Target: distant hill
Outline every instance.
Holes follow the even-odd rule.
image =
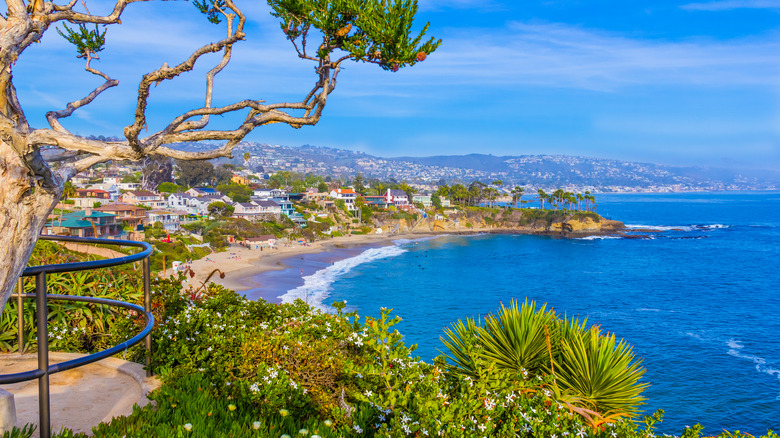
[[[530,188],[552,189],[565,187],[577,190],[618,191],[750,190],[777,190],[780,186],[780,172],[762,171],[744,171],[699,167],[676,167],[626,161],[562,155],[539,155],[499,156],[480,154],[416,157],[402,157],[386,158],[348,150],[308,145],[294,147],[244,142],[236,147],[234,162],[244,162],[240,157],[247,151],[252,156],[249,164],[268,173],[282,170],[340,177],[351,177],[359,173],[370,179],[406,181],[410,183],[431,184],[443,181],[447,183],[459,182],[466,184],[476,180],[488,183],[500,179],[505,186],[521,185]],[[179,146],[187,150],[200,150],[208,146],[195,143]]]

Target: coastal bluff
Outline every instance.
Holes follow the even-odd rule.
[[[593,212],[553,210],[518,209],[505,210],[482,208],[453,211],[436,214],[414,220],[408,219],[378,218],[374,219],[374,226],[390,233],[453,233],[457,234],[470,233],[511,233],[583,237],[591,235],[622,235],[626,227],[621,221],[608,220]]]

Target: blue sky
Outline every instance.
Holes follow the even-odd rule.
[[[444,39],[442,46],[424,62],[395,73],[380,70],[376,65],[347,64],[318,126],[295,129],[280,125],[259,128],[247,138],[252,141],[289,145],[307,144],[346,148],[383,156],[489,153],[496,155],[566,154],[680,165],[780,170],[780,0],[722,0],[697,2],[647,1],[613,1],[419,0],[418,23],[431,22],[430,35]],[[98,66],[121,83],[63,123],[79,134],[121,135],[122,128],[132,122],[137,84],[142,74],[165,63],[176,64],[197,47],[220,37],[223,28],[206,23],[189,2],[131,3],[121,25],[108,28],[108,43]],[[274,101],[300,100],[313,83],[312,65],[297,58],[263,1],[238,0],[250,19],[247,41],[236,48],[234,62],[217,80],[215,104],[224,104],[246,98]],[[14,73],[20,99],[34,127],[45,127],[44,114],[86,94],[101,81],[85,72],[74,51],[53,30],[18,60]],[[204,73],[218,60],[207,57],[196,71],[152,89],[150,101],[151,130],[165,125],[174,115],[203,103]],[[109,10],[109,0],[87,1],[92,13]]]

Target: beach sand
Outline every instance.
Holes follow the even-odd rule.
[[[195,260],[190,263],[190,268],[196,275],[192,278],[188,278],[186,285],[190,285],[196,288],[202,285],[206,281],[215,283],[237,292],[252,289],[256,290],[264,286],[253,281],[253,277],[261,273],[274,270],[282,270],[290,266],[289,260],[305,254],[313,254],[346,248],[363,247],[377,247],[389,245],[395,240],[402,239],[415,239],[432,236],[436,233],[403,233],[390,235],[380,234],[343,236],[306,244],[294,243],[279,246],[275,249],[249,249],[236,244],[231,245],[225,252],[213,253],[199,260]],[[277,297],[265,296],[260,293],[259,297],[274,302],[278,302]],[[173,274],[173,270],[168,269],[161,275],[168,276]],[[215,272],[217,269],[225,274],[225,278],[220,278],[219,272]]]

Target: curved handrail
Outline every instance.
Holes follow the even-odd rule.
[[[121,307],[139,312],[145,316],[146,323],[142,331],[130,339],[110,348],[75,359],[59,363],[49,365],[47,373],[52,374],[90,364],[111,356],[139,343],[153,330],[154,324],[154,316],[150,313],[145,312],[143,308],[137,305],[109,299],[102,298],[62,295],[47,294],[47,299],[86,302]],[[36,379],[44,375],[44,371],[39,369],[11,374],[0,375],[0,384],[7,384]],[[23,294],[22,297],[29,298],[34,298],[36,294]]]
[[[23,294],[21,288],[17,295],[19,302],[19,320],[20,350],[23,343],[22,298],[36,297],[36,307],[38,334],[38,369],[14,374],[0,375],[0,383],[14,383],[38,378],[39,430],[41,438],[49,438],[51,434],[49,386],[49,375],[95,362],[115,354],[146,339],[147,358],[147,375],[151,375],[148,365],[150,365],[151,338],[150,334],[154,325],[154,318],[151,312],[149,257],[153,251],[150,244],[136,241],[49,235],[41,235],[38,239],[72,242],[95,243],[122,246],[132,246],[144,249],[138,253],[109,259],[81,262],[33,266],[25,269],[20,277],[35,276],[36,290],[35,294]],[[47,305],[48,299],[85,302],[121,307],[142,313],[147,321],[142,331],[130,339],[105,350],[75,359],[56,364],[48,364],[48,326]],[[46,279],[48,274],[105,268],[143,260],[144,308],[133,304],[102,298],[67,295],[51,295],[46,292]]]
[[[121,240],[94,238],[87,238],[67,236],[45,235],[41,235],[38,239],[45,240],[49,240],[64,241],[86,243],[96,243],[123,246],[131,246],[143,248],[145,249],[138,253],[122,257],[84,262],[78,262],[36,266],[28,267],[24,270],[22,276],[32,276],[43,272],[47,273],[57,273],[109,267],[139,261],[149,256],[152,252],[152,247],[149,243],[125,240]]]

